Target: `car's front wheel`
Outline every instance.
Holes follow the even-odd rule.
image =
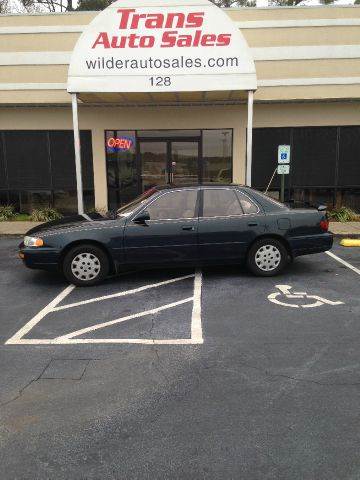
[[[64,275],[69,282],[77,286],[91,286],[99,283],[106,278],[109,272],[109,261],[106,253],[100,248],[96,246],[83,244],[85,245],[78,245],[71,249],[64,257],[62,267]]]
[[[276,275],[282,271],[288,262],[288,253],[284,245],[279,241],[275,239],[267,238],[255,242],[249,250],[247,258],[247,265],[253,274],[260,276],[271,276]]]

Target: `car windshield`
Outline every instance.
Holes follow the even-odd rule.
[[[132,214],[135,210],[142,206],[154,193],[158,192],[159,191],[155,188],[151,188],[135,199],[127,204],[121,207],[117,210],[117,216],[120,217],[127,217]]]

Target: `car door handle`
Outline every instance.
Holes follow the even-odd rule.
[[[249,228],[250,227],[253,227],[258,226],[258,223],[254,222],[252,222],[248,223]]]
[[[186,226],[182,226],[182,230],[189,231],[194,231],[195,229],[195,227],[193,226],[188,226],[184,225]]]

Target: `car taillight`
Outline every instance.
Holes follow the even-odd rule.
[[[327,232],[329,227],[329,221],[327,220],[321,220],[320,223],[320,227],[322,231]]]

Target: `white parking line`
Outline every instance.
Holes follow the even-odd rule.
[[[149,345],[153,344],[166,345],[178,345],[203,344],[201,312],[202,273],[198,269],[195,274],[188,275],[144,286],[134,289],[110,295],[95,298],[58,307],[57,305],[69,295],[76,287],[72,285],[67,287],[12,337],[4,344],[50,345],[58,344],[85,344],[90,343],[140,344]],[[136,293],[149,289],[177,282],[189,278],[194,278],[194,291],[193,296],[152,309],[87,327],[52,339],[24,339],[23,337],[41,321],[47,315],[62,310],[108,299]],[[193,305],[191,321],[191,337],[180,339],[131,339],[113,338],[97,339],[91,338],[73,338],[105,327],[148,315],[156,314],[161,311],[166,310],[187,303],[193,301]]]
[[[193,300],[193,296],[185,299],[158,307],[150,310],[148,310],[109,321],[87,327],[56,338],[53,342],[67,343],[68,339],[101,329],[110,326],[127,321],[133,319],[138,318],[149,315],[155,314],[164,310],[172,308],[182,304],[187,303]]]
[[[201,270],[197,270],[195,275],[194,286],[193,308],[192,313],[191,334],[191,338],[198,341],[198,343],[203,343],[202,329],[201,314],[201,303],[202,281],[202,274]]]
[[[360,275],[360,270],[354,266],[344,260],[333,253],[329,251],[326,251],[325,253],[336,260],[337,261],[353,271],[359,275]]]
[[[5,342],[5,344],[13,344],[22,343],[21,339],[32,329],[48,314],[53,311],[57,304],[61,302],[65,298],[75,289],[75,285],[69,285],[57,296],[36,315],[15,334],[15,335]]]
[[[113,294],[94,298],[83,301],[76,302],[71,304],[64,305],[53,308],[52,311],[58,311],[79,306],[82,306],[91,303],[119,297],[137,293],[150,289],[177,282],[185,279],[192,278],[196,275],[193,274],[189,275],[183,276],[153,284],[147,285],[137,288],[125,291],[119,292]]]

